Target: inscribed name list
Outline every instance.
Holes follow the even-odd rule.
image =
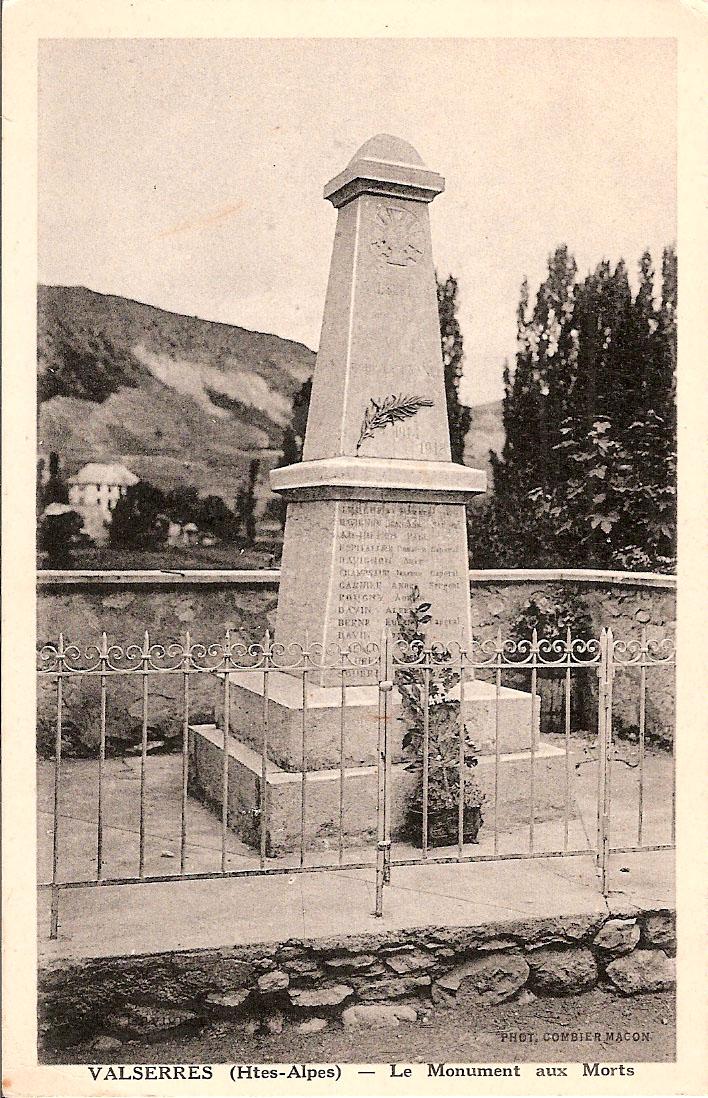
[[[338,504],[335,557],[336,609],[329,633],[339,644],[377,640],[384,623],[395,630],[397,612],[408,605],[414,586],[420,593],[420,601],[431,602],[430,637],[445,642],[462,642],[464,626],[464,587],[466,577],[460,565],[460,507],[453,505],[432,505],[423,503],[342,501]]]

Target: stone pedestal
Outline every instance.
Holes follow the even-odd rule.
[[[303,709],[302,681],[282,672],[270,671],[268,675],[268,712],[267,757],[285,771],[301,770],[303,722],[305,727],[306,771],[339,767],[341,762],[341,687],[308,683],[305,689],[306,705]],[[367,766],[376,764],[379,714],[377,685],[360,685],[345,688],[344,724],[344,766]],[[264,721],[264,673],[247,671],[230,673],[230,730],[235,737],[257,753],[261,753]],[[539,698],[532,722],[530,693],[502,687],[499,702],[499,746],[502,753],[530,750],[532,734],[535,748],[539,745]],[[492,754],[495,750],[496,716],[495,686],[474,679],[465,683],[464,722],[479,754]],[[403,760],[401,742],[405,728],[399,718],[401,709],[399,692],[395,688],[389,695],[388,733],[393,763]],[[450,697],[459,698],[459,686],[450,692]],[[222,727],[222,712],[218,710],[218,725]]]
[[[299,850],[301,839],[302,773],[282,768],[269,759],[266,772],[266,828],[268,857],[279,857]],[[229,738],[229,826],[245,843],[258,848],[262,776],[260,753],[232,734]],[[306,771],[305,851],[337,849],[342,778],[339,766]],[[345,846],[356,851],[375,843],[377,820],[377,769],[374,765],[345,767],[342,806],[342,828]],[[192,727],[190,735],[190,790],[200,798],[220,810],[222,799],[223,733],[215,725]],[[528,825],[530,808],[531,751],[524,750],[500,753],[499,807],[500,829],[505,832]],[[534,756],[535,790],[534,803],[536,822],[561,818],[564,804],[565,751],[541,739]],[[393,840],[403,838],[407,804],[414,791],[417,779],[401,762],[391,768],[391,832]],[[482,838],[489,834],[495,810],[494,754],[481,755],[475,775],[486,796]],[[571,815],[575,815],[575,806],[571,803]]]

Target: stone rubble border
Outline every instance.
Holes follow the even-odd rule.
[[[513,1000],[523,1004],[537,997],[579,995],[599,985],[626,996],[675,988],[676,919],[673,908],[639,910],[631,905],[611,905],[608,912],[500,922],[473,927],[424,927],[371,934],[130,957],[54,961],[39,969],[39,1046],[53,1049],[91,1042],[96,1051],[116,1050],[126,1041],[192,1034],[219,1021],[253,1034],[259,1031],[279,1033],[287,1021],[304,1033],[315,1033],[330,1024],[384,1026],[424,1018],[433,1009],[475,1010]]]

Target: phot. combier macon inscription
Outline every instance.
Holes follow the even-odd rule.
[[[308,642],[347,652],[380,643],[385,626],[395,635],[398,612],[409,604],[414,588],[431,607],[427,639],[449,646],[468,646],[470,635],[467,541],[464,502],[485,488],[485,473],[452,464],[428,209],[429,202],[445,188],[442,177],[426,168],[414,148],[397,138],[379,134],[364,144],[344,171],[326,186],[325,195],[339,211],[302,463],[272,471],[271,486],[288,501],[275,640],[286,645]],[[359,681],[370,681],[375,672],[360,675]],[[337,678],[323,677],[323,686]]]

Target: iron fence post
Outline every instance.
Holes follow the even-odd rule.
[[[603,842],[603,794],[604,782],[603,778],[605,757],[605,709],[604,704],[606,669],[606,631],[603,627],[600,634],[600,656],[597,668],[598,689],[596,754],[597,764],[595,860],[598,877],[601,869]]]
[[[598,669],[599,681],[598,728],[598,827],[597,860],[603,896],[607,896],[609,889],[609,853],[610,839],[609,835],[611,799],[612,727],[612,685],[614,670],[614,641],[612,629],[602,630],[601,639],[601,657]]]
[[[605,712],[605,757],[603,803],[603,836],[602,859],[602,894],[606,897],[609,891],[610,830],[612,781],[613,734],[612,721],[612,703],[614,668],[614,643],[613,630],[609,628],[606,635],[605,680],[604,702]]]
[[[61,784],[63,701],[63,677],[65,653],[63,632],[59,636],[57,659],[58,666],[57,687],[57,713],[54,752],[53,824],[52,843],[52,871],[50,913],[50,939],[57,939],[59,922],[59,891],[58,887],[60,794]]]
[[[393,688],[393,682],[389,676],[390,669],[389,638],[385,630],[381,640],[379,672],[378,717],[378,748],[377,753],[378,771],[377,823],[376,896],[375,917],[383,916],[383,886],[390,881],[390,774],[391,770],[390,741],[388,734],[389,704],[389,696]]]

